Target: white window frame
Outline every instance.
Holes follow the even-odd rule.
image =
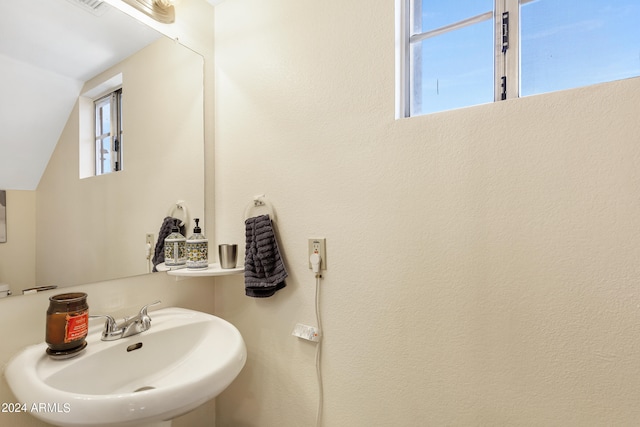
[[[94,109],[95,149],[95,172],[96,176],[115,172],[122,170],[122,88],[120,87],[112,92],[95,100],[94,103]],[[108,132],[98,134],[99,121],[98,116],[98,110],[99,106],[108,103],[110,104],[110,128]],[[102,146],[102,139],[108,136],[110,139],[111,152],[110,165],[110,170],[103,169]]]
[[[411,116],[411,94],[414,90],[411,75],[411,45],[431,37],[490,19],[494,19],[494,101],[518,98],[520,85],[519,70],[519,18],[520,6],[535,0],[494,0],[494,11],[482,14],[439,28],[427,32],[412,34],[412,24],[414,12],[414,0],[396,0],[395,5],[396,33],[396,118],[405,118]],[[508,29],[504,28],[508,35],[508,49],[503,53],[503,13],[508,13]],[[506,81],[506,88],[502,88],[503,77]]]

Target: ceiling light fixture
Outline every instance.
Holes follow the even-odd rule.
[[[122,0],[125,2],[150,17],[159,22],[169,24],[175,22],[175,12],[172,0]]]

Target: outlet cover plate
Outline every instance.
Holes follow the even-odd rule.
[[[308,258],[315,252],[317,252],[321,258],[321,264],[320,266],[321,270],[327,270],[326,240],[325,238],[308,238]],[[313,269],[310,260],[308,264],[309,269]]]

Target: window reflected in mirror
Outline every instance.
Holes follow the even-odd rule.
[[[6,190],[0,190],[0,243],[6,243],[7,239],[6,226]]]

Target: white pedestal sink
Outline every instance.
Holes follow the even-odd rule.
[[[170,420],[195,408],[219,394],[236,378],[246,362],[246,347],[238,330],[225,320],[205,313],[179,308],[166,308],[151,312],[152,324],[150,329],[137,335],[113,341],[101,341],[102,321],[90,327],[85,352],[73,358],[56,361],[45,354],[46,342],[27,347],[13,357],[5,369],[6,379],[15,396],[32,415],[48,423],[63,427],[135,426],[170,425]]]

